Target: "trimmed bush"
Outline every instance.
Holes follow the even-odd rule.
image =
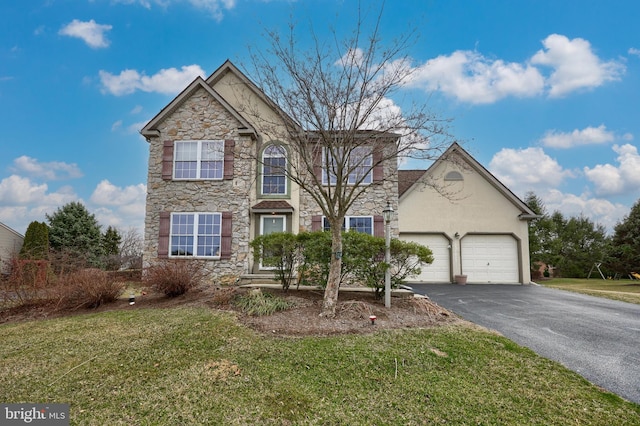
[[[145,281],[150,288],[169,297],[174,297],[182,295],[202,284],[205,276],[203,265],[198,262],[194,262],[179,260],[167,260],[159,263],[148,268],[145,274]]]

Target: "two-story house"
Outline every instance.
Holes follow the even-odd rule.
[[[228,60],[206,79],[197,78],[151,120],[140,132],[149,141],[149,156],[145,226],[144,265],[148,266],[159,260],[168,258],[202,262],[213,280],[223,276],[238,276],[261,272],[260,264],[252,258],[249,243],[258,235],[281,231],[326,230],[327,224],[316,201],[282,170],[304,172],[311,168],[299,168],[299,154],[277,129],[283,118],[282,111],[251,81]],[[398,172],[396,159],[384,150],[386,161],[379,161],[380,149],[395,149],[396,135],[361,131],[357,137],[376,139],[377,148],[362,151],[359,161],[376,166],[366,175],[353,175],[364,183],[367,191],[349,209],[342,228],[383,236],[384,228],[381,214],[388,201],[398,213],[391,224],[391,235],[427,245],[434,251],[435,261],[414,280],[429,282],[452,282],[457,274],[467,274],[469,282],[529,283],[528,221],[536,216],[529,208],[455,142],[428,170]],[[327,156],[319,148],[312,152],[313,177],[330,186],[332,178],[326,167]],[[313,133],[308,131],[309,140],[313,140]]]
[[[297,165],[296,153],[274,128],[281,116],[274,112],[275,105],[243,74],[228,60],[207,79],[197,78],[143,128],[140,133],[148,140],[150,148],[145,227],[144,264],[149,265],[163,258],[191,259],[202,261],[212,278],[228,275],[241,275],[260,272],[260,264],[252,258],[249,243],[255,236],[281,231],[319,230],[327,226],[318,204],[282,171]],[[364,164],[377,164],[366,176],[355,176],[367,185],[366,194],[358,199],[347,213],[343,228],[379,235],[384,233],[381,212],[388,201],[397,206],[397,161],[379,161],[375,158],[377,149],[362,152]],[[329,186],[331,178],[322,163],[325,156],[318,150],[317,158],[313,158],[316,177]],[[388,149],[395,149],[395,135],[381,135],[389,140]],[[374,137],[371,132],[359,132],[361,138]],[[397,219],[392,224],[397,235]],[[309,131],[309,141],[315,138]]]

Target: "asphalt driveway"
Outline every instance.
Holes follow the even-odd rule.
[[[640,305],[620,302],[533,285],[491,285],[415,284],[410,287],[418,294],[425,294],[441,306],[472,322],[497,331],[517,343],[528,348],[545,357],[556,361],[581,375],[591,382],[636,403],[640,403]]]

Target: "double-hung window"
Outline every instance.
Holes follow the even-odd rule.
[[[263,151],[262,160],[263,169],[262,178],[262,195],[281,195],[286,194],[287,190],[286,167],[286,152],[283,146],[274,144],[269,146]]]
[[[171,213],[170,240],[170,256],[175,257],[211,257],[215,258],[220,256],[222,220],[222,215],[218,213]]]
[[[352,149],[349,156],[346,160],[343,173],[348,174],[347,183],[351,185],[356,184],[370,184],[373,180],[373,157],[371,147],[356,147]],[[323,177],[323,184],[335,184],[337,180],[336,173],[339,162],[324,150],[323,155]]]
[[[349,231],[351,230],[364,233],[371,235],[374,235],[373,218],[372,216],[346,216],[343,222],[342,229],[344,231]],[[330,230],[330,226],[328,220],[323,216],[323,230],[327,231]]]
[[[224,170],[224,141],[220,140],[201,140],[196,141],[176,141],[174,149],[174,179],[222,179]]]

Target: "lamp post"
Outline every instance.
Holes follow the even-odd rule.
[[[386,206],[382,211],[385,224],[385,261],[387,264],[387,268],[385,271],[385,307],[390,308],[391,304],[391,275],[390,264],[391,260],[390,251],[390,223],[393,216],[394,211],[389,201],[388,201]]]

